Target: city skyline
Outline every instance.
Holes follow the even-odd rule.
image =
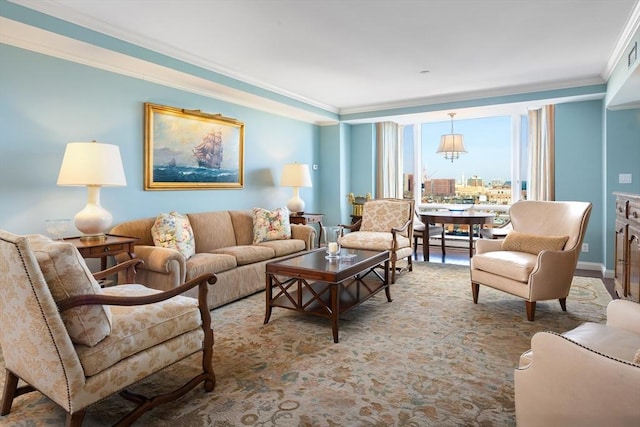
[[[461,154],[459,158],[453,161],[445,159],[443,155],[436,153],[441,135],[451,133],[451,121],[447,121],[422,124],[422,167],[421,174],[425,174],[424,179],[455,179],[456,183],[474,176],[481,177],[485,184],[495,180],[511,181],[511,117],[507,116],[460,120],[454,120],[454,132],[464,135],[464,143],[467,153]],[[413,126],[406,126],[404,132],[404,174],[413,174]]]

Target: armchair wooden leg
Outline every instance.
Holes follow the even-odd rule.
[[[82,424],[86,412],[86,409],[81,410],[72,414],[67,414],[66,420],[65,427],[80,427]]]
[[[525,301],[526,308],[527,318],[530,321],[534,321],[535,314],[536,302],[534,301]]]
[[[474,304],[477,304],[478,300],[479,290],[479,284],[477,283],[472,282],[471,284],[473,299]]]
[[[396,272],[396,265],[395,261],[392,261],[391,264],[391,284],[395,284]]]
[[[2,401],[2,403],[0,411],[0,415],[6,415],[10,412],[13,401],[16,396],[17,387],[19,378],[17,376],[7,369],[5,369],[5,374],[6,376]]]
[[[561,298],[560,297],[559,302],[561,306],[562,310],[566,312],[567,311],[566,306],[566,298]]]

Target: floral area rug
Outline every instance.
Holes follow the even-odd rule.
[[[567,303],[568,312],[562,312],[558,301],[538,302],[535,322],[527,322],[523,300],[486,287],[480,287],[479,304],[473,305],[468,267],[415,262],[413,272],[403,274],[392,287],[392,302],[388,303],[383,291],[340,319],[340,343],[333,343],[330,324],[327,319],[301,315],[292,311],[275,308],[267,325],[263,325],[265,305],[263,292],[212,311],[215,338],[213,363],[218,382],[213,392],[205,394],[201,385],[177,401],[166,404],[143,415],[136,424],[143,426],[440,426],[515,426],[513,375],[520,354],[528,349],[534,333],[545,330],[561,332],[571,329],[586,321],[605,322],[605,307],[611,299],[600,279],[575,277]],[[65,412],[37,392],[17,398],[9,415],[0,418],[0,424],[8,426],[56,426],[64,424]],[[199,358],[195,355],[136,385],[133,390],[142,393],[165,391],[182,383],[198,369]],[[83,426],[113,425],[130,409],[130,403],[116,396],[89,407]]]

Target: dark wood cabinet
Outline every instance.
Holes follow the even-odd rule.
[[[616,193],[615,252],[615,263],[614,280],[616,293],[620,298],[640,302],[640,195],[621,193]]]

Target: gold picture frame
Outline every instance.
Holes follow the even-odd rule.
[[[145,102],[144,106],[145,124],[145,165],[144,190],[189,190],[212,189],[243,189],[244,131],[244,123],[218,114],[209,114],[196,110],[187,110]]]

